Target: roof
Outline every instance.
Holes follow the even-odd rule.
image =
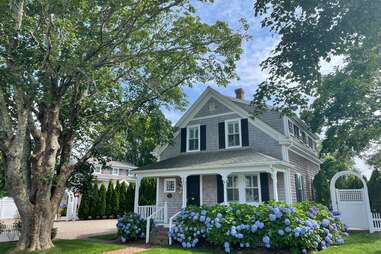
[[[251,148],[244,149],[233,149],[220,151],[206,152],[196,152],[183,154],[170,158],[148,165],[135,169],[138,170],[144,170],[165,169],[178,168],[191,167],[196,166],[200,168],[211,166],[225,165],[224,166],[231,164],[235,165],[239,163],[262,162],[275,162],[280,161],[272,157],[255,151]]]

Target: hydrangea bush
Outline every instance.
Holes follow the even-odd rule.
[[[176,226],[172,228],[169,234],[174,240],[180,243],[183,248],[193,248],[203,242],[214,245],[223,247],[226,252],[230,252],[234,249],[239,249],[251,248],[262,246],[266,248],[281,249],[288,249],[295,253],[306,252],[309,250],[321,250],[333,244],[344,244],[343,235],[344,237],[346,229],[340,221],[338,214],[333,214],[324,206],[308,202],[299,203],[291,207],[282,202],[272,202],[256,206],[244,204],[217,205],[209,207],[189,207],[182,211],[177,220]]]
[[[131,240],[135,240],[146,237],[145,236],[146,228],[146,220],[139,215],[134,213],[129,213],[119,218],[117,224],[118,235],[123,243]]]

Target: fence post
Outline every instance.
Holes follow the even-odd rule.
[[[164,204],[164,224],[167,224],[168,222],[168,205],[166,201]]]

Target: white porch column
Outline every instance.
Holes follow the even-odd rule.
[[[141,181],[141,176],[136,176],[135,186],[135,190],[134,205],[134,213],[137,213],[138,212],[139,200],[139,192]]]
[[[273,191],[273,195],[274,201],[278,201],[278,195],[277,180],[277,171],[275,170],[274,169],[271,173],[272,181]]]
[[[156,179],[156,206],[160,205],[159,204],[159,197],[160,179],[158,176]]]
[[[204,205],[203,204],[203,175],[200,175],[200,206]]]
[[[228,175],[222,174],[221,173],[223,185],[224,200],[224,204],[226,205],[228,204],[227,193],[227,187]]]
[[[284,172],[285,194],[286,196],[286,203],[290,205],[291,203],[292,205],[292,201],[291,184],[291,176],[290,171],[289,169]]]
[[[182,208],[185,208],[187,204],[187,175],[183,175],[182,177],[181,175],[182,189]]]

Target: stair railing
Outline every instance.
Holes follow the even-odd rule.
[[[167,223],[167,210],[168,212],[167,203],[166,201],[164,204],[164,207],[157,207],[155,212],[154,212],[146,218],[147,222],[146,220],[146,244],[148,244],[150,239],[150,232],[151,220],[153,220],[155,222]]]
[[[181,214],[182,210],[181,210],[177,212],[172,216],[170,217],[169,222],[169,229],[168,233],[169,235],[168,237],[169,245],[172,245],[172,239],[171,235],[172,229],[174,225],[174,223],[173,223],[175,218],[179,216]]]

